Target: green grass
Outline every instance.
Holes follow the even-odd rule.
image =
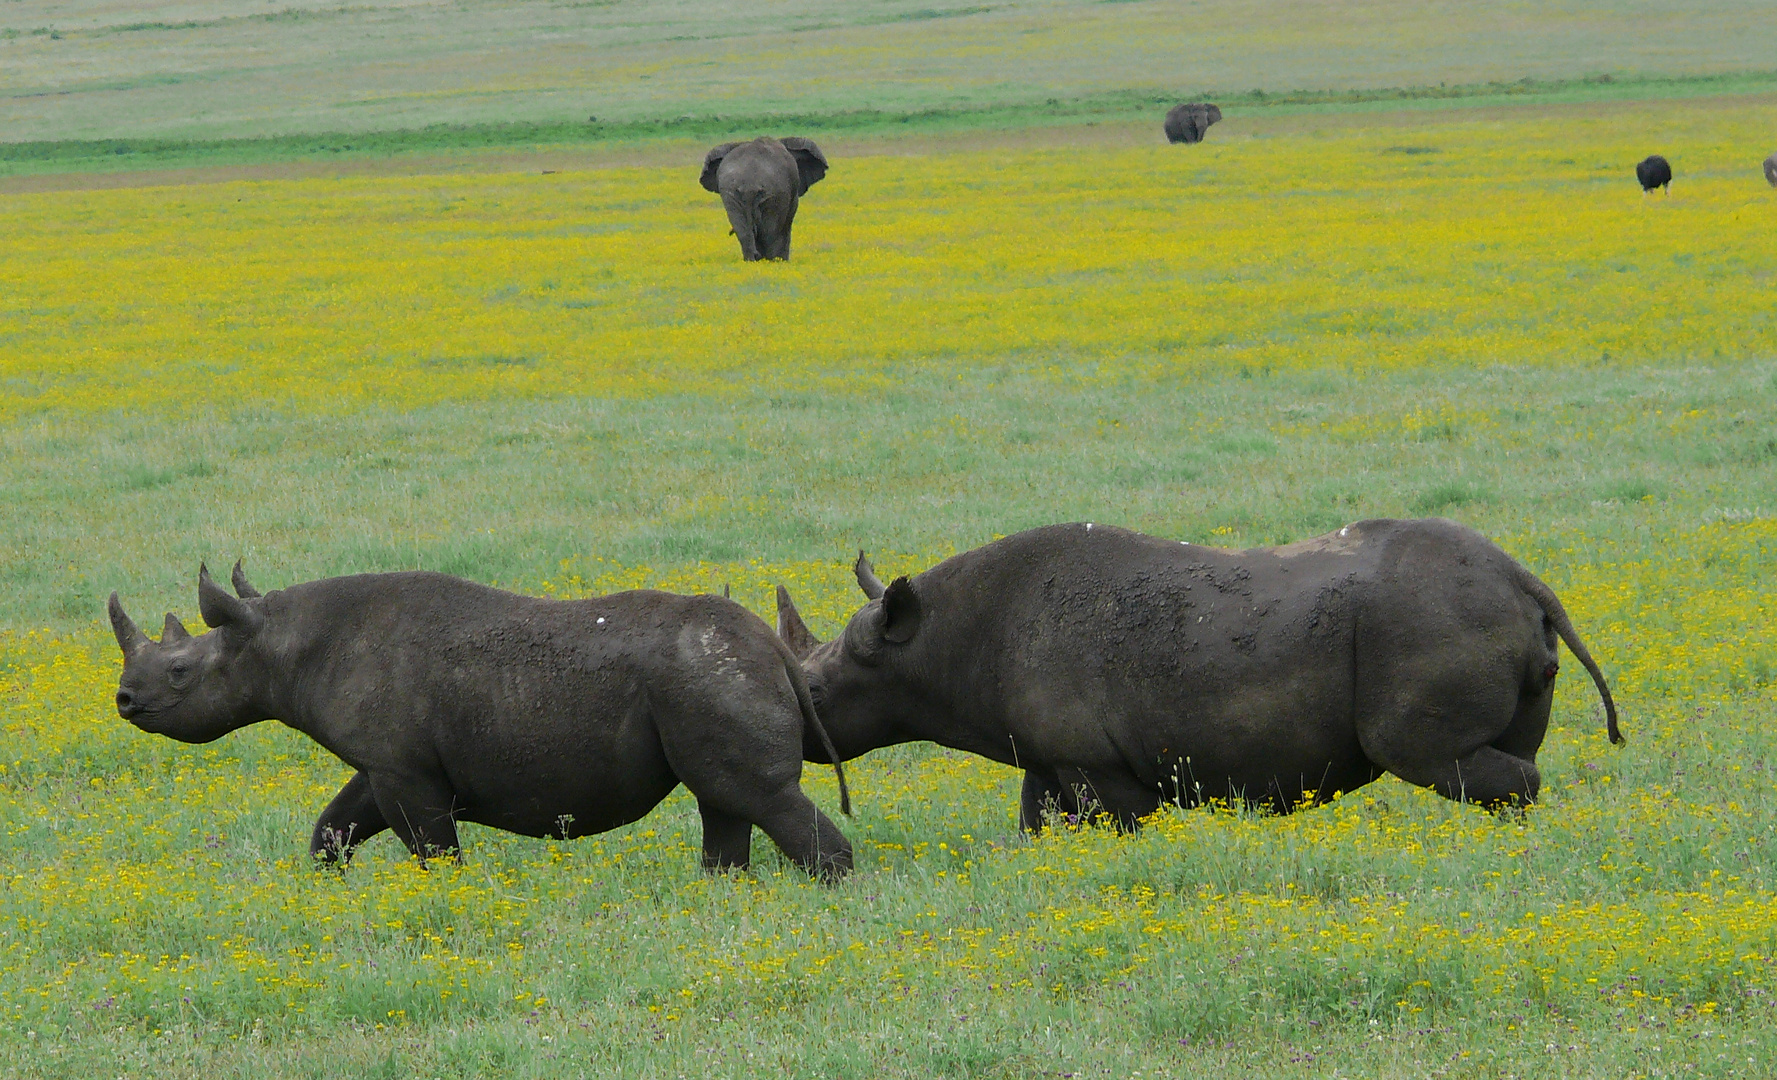
[[[151,903],[116,937],[87,915],[37,926],[20,891],[0,896],[0,942],[33,925],[27,966],[61,995],[48,1017],[0,1025],[0,1066],[11,1075],[579,1077],[1455,1076],[1742,1076],[1777,1053],[1768,1001],[1729,980],[1698,992],[1723,1005],[1714,1015],[1566,996],[1474,999],[1460,952],[1408,968],[1339,968],[1237,937],[1114,974],[1160,940],[1131,929],[1017,960],[1037,984],[998,991],[953,966],[941,935],[957,927],[1021,928],[1140,884],[1189,907],[1219,893],[1388,899],[1454,925],[1511,923],[1531,911],[1709,887],[1725,873],[1757,895],[1777,888],[1767,700],[1694,707],[1684,694],[1626,702],[1627,750],[1604,745],[1589,686],[1565,687],[1543,763],[1547,798],[1527,823],[1496,822],[1388,780],[1341,804],[1362,829],[1453,830],[1432,860],[1403,845],[1302,845],[1275,819],[1186,814],[1192,844],[1158,836],[1065,838],[1035,850],[1014,833],[1012,779],[957,784],[952,754],[901,747],[853,763],[860,814],[844,826],[869,859],[839,888],[807,885],[760,839],[756,881],[702,880],[695,869],[696,813],[682,794],[642,823],[595,841],[553,845],[470,827],[466,887],[497,887],[506,916],[456,910],[451,888],[404,884],[400,848],[381,837],[343,882],[307,875],[299,853],[324,794],[290,795],[344,779],[341,767],[296,734],[268,724],[201,749],[125,732],[10,774],[5,874],[58,865],[83,844],[115,845],[121,859],[188,859],[209,892]],[[1288,541],[1367,515],[1441,511],[1501,536],[1558,588],[1618,566],[1660,565],[1669,537],[1777,511],[1777,366],[1766,362],[1349,374],[1318,371],[1061,383],[1014,369],[956,375],[914,370],[892,394],[808,393],[478,405],[329,417],[225,410],[165,424],[150,416],[22,422],[0,443],[0,549],[9,553],[0,622],[89,634],[105,654],[99,604],[116,587],[146,621],[164,607],[191,612],[196,561],[244,555],[263,588],[324,574],[421,566],[532,588],[576,553],[633,562],[826,558],[837,582],[855,545],[901,553],[963,546],[1039,522],[1085,517],[1218,544]],[[260,1006],[262,987],[163,977],[156,992],[114,1000],[82,980],[81,956],[115,947],[207,959],[227,952],[210,934],[244,934],[272,950],[336,949],[366,968],[298,1011]],[[704,954],[761,956],[853,938],[914,945],[938,934],[938,953],[910,952],[882,985],[806,966],[725,989],[696,974]],[[422,931],[467,954],[525,953],[445,1009],[423,987]],[[247,899],[279,891],[340,901],[340,923],[324,927]],[[141,836],[117,840],[95,800],[140,791]],[[1581,628],[1607,661],[1634,646],[1580,615]],[[976,862],[971,885],[944,876],[939,842]],[[232,794],[220,815],[201,793],[218,779]],[[1660,790],[1674,793],[1656,818],[1634,809]],[[1074,869],[1051,877],[1019,876],[1040,861]],[[1410,429],[1399,418],[1443,411],[1445,421]],[[737,598],[768,611],[764,592]]]
[[[836,569],[860,546],[902,553],[959,549],[1050,520],[1100,520],[1187,539],[1228,544],[1286,542],[1366,516],[1453,515],[1490,533],[1522,536],[1532,561],[1544,559],[1539,539],[1584,535],[1625,557],[1656,554],[1662,538],[1742,507],[1777,513],[1777,459],[1765,444],[1777,428],[1777,393],[1767,361],[1707,368],[1607,365],[1523,374],[1508,368],[1354,375],[1334,371],[1058,382],[1016,370],[958,375],[913,368],[882,398],[750,389],[738,396],[452,405],[409,413],[323,416],[220,410],[195,418],[32,419],[0,433],[0,479],[14,511],[0,518],[7,587],[0,595],[0,627],[91,628],[113,588],[143,611],[191,607],[197,563],[245,557],[263,583],[416,566],[532,588],[576,554],[652,566],[708,561],[831,559]],[[1704,416],[1674,439],[1665,413],[1701,409]],[[1397,417],[1443,410],[1444,419],[1408,428]],[[1552,559],[1537,566],[1557,581],[1576,569]]]

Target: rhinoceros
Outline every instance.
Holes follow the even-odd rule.
[[[1024,769],[1020,824],[1040,830],[1045,808],[1108,814],[1126,829],[1165,802],[1242,801],[1283,811],[1352,790],[1387,772],[1450,797],[1495,807],[1534,802],[1541,782],[1535,759],[1550,716],[1559,637],[1589,671],[1602,696],[1612,742],[1622,741],[1609,688],[1554,592],[1483,535],[1449,520],[1367,520],[1291,545],[1232,552],[1090,523],[1054,525],[1012,535],[883,586],[860,551],[855,574],[869,600],[833,642],[821,643],[808,631],[786,589],[778,588],[779,633],[802,660],[815,705],[842,760],[891,744],[924,739]]]
[[[115,705],[136,728],[193,743],[209,742],[245,725],[274,718],[307,735],[358,771],[319,816],[309,849],[320,861],[343,865],[357,844],[391,828],[416,857],[459,852],[457,821],[470,821],[525,835],[572,837],[608,830],[643,817],[681,782],[695,795],[703,824],[703,863],[712,870],[747,867],[755,823],[811,875],[840,876],[853,865],[850,843],[800,788],[804,738],[829,746],[794,656],[759,618],[725,598],[636,591],[568,602],[521,596],[439,573],[401,572],[327,578],[260,595],[236,563],[232,596],[200,568],[197,599],[209,632],[195,637],[169,612],[159,643],[138,630],[113,592],[107,608],[125,660]],[[849,815],[849,795],[839,774],[841,806]]]

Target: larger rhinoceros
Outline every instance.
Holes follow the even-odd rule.
[[[1550,716],[1559,636],[1590,672],[1603,698],[1611,741],[1622,742],[1609,689],[1553,591],[1478,532],[1447,520],[1367,520],[1288,546],[1231,552],[1089,523],[1056,525],[1015,534],[883,587],[860,553],[857,580],[871,601],[851,618],[840,638],[822,645],[807,630],[786,590],[779,590],[779,633],[802,660],[816,706],[842,759],[903,741],[928,740],[1025,769],[1021,824],[1036,830],[1048,804],[1076,814],[1095,806],[1129,828],[1164,801],[1188,805],[1207,799],[1241,800],[1285,810],[1362,786],[1386,771],[1450,797],[1490,805],[1530,803],[1541,785],[1534,759]]]
[[[416,856],[457,852],[459,819],[531,836],[578,836],[607,830],[643,817],[682,781],[698,800],[706,868],[746,867],[755,823],[810,874],[841,876],[853,865],[850,843],[799,787],[805,737],[829,746],[794,658],[760,619],[725,598],[633,591],[574,602],[523,597],[438,573],[406,572],[327,578],[260,595],[235,565],[233,597],[199,569],[199,610],[212,632],[193,637],[170,612],[158,644],[139,631],[112,593],[108,612],[125,661],[115,702],[122,717],[146,731],[193,743],[209,742],[244,725],[275,718],[309,736],[357,770],[316,822],[310,851],[324,860],[344,861],[364,839],[391,828]],[[850,813],[841,773],[841,806]]]

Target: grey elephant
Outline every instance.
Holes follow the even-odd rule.
[[[802,661],[817,710],[842,758],[891,744],[924,739],[1024,769],[1021,825],[1038,830],[1049,805],[1077,815],[1102,811],[1128,829],[1164,802],[1242,801],[1283,811],[1365,785],[1386,772],[1449,797],[1492,806],[1527,805],[1540,791],[1535,758],[1549,719],[1562,640],[1591,674],[1602,696],[1612,742],[1622,741],[1609,688],[1553,591],[1481,534],[1448,520],[1369,520],[1284,547],[1230,552],[1088,523],[1057,525],[1015,534],[883,587],[861,554],[855,570],[868,602],[830,643],[814,639],[780,586],[778,632]]]
[[[1772,187],[1777,187],[1777,152],[1774,152],[1764,160],[1763,167],[1764,176]]]
[[[209,742],[247,724],[275,718],[310,737],[357,770],[316,822],[309,850],[324,863],[344,864],[358,843],[391,828],[416,857],[458,852],[457,822],[466,820],[529,836],[571,837],[606,831],[644,816],[681,782],[693,792],[702,818],[704,865],[713,870],[747,866],[754,824],[808,873],[836,877],[852,868],[851,845],[799,787],[805,737],[829,746],[794,657],[759,618],[725,598],[635,591],[576,601],[555,601],[515,595],[443,574],[416,572],[356,575],[302,583],[261,596],[236,565],[232,596],[200,569],[197,598],[209,632],[195,637],[169,612],[160,642],[145,637],[112,593],[108,613],[125,661],[115,701],[119,714],[142,730],[193,743]],[[841,808],[850,812],[841,774]]]
[[[1187,103],[1175,106],[1166,114],[1163,129],[1170,143],[1198,143],[1203,139],[1210,126],[1222,120],[1222,113],[1217,105],[1209,103]]]
[[[745,260],[789,259],[792,227],[801,196],[827,173],[828,162],[814,141],[799,137],[775,138],[762,137],[749,142],[728,142],[707,152],[699,181],[703,188],[720,196]]]

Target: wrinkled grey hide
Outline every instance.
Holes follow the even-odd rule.
[[[733,230],[746,261],[790,258],[791,227],[802,195],[825,175],[828,167],[825,157],[813,141],[796,137],[780,139],[761,137],[750,142],[722,144],[707,152],[699,182],[706,190],[720,194]]]
[[[1058,525],[1022,532],[883,587],[860,554],[858,580],[871,602],[853,616],[839,639],[821,645],[807,630],[786,591],[779,589],[779,633],[803,661],[816,708],[843,759],[903,741],[928,740],[1025,769],[1021,823],[1039,829],[1046,804],[1075,814],[1104,810],[1127,828],[1164,801],[1241,800],[1283,811],[1365,785],[1386,771],[1450,797],[1493,806],[1533,802],[1541,780],[1534,760],[1550,715],[1559,636],[1590,671],[1604,698],[1612,741],[1621,741],[1608,688],[1552,591],[1481,534],[1448,520],[1370,520],[1285,547],[1232,551],[1169,541],[1099,524]]]
[[[309,736],[358,771],[325,809],[313,830],[312,854],[342,863],[363,840],[391,828],[417,857],[458,851],[457,821],[471,821],[525,835],[575,837],[615,828],[644,816],[681,782],[696,796],[704,828],[704,863],[708,868],[746,867],[755,823],[809,873],[840,876],[852,867],[851,845],[799,788],[804,739],[826,744],[796,661],[765,624],[737,604],[720,598],[637,591],[566,602],[523,597],[437,573],[405,572],[322,579],[260,596],[235,566],[233,597],[200,571],[199,602],[210,633],[192,637],[170,613],[160,643],[141,634],[112,593],[108,611],[125,660],[116,701],[120,714],[142,730],[200,744],[257,721],[277,719]]]
[[[1664,188],[1669,195],[1669,186],[1673,177],[1670,165],[1664,157],[1659,155],[1651,155],[1636,165],[1636,177],[1645,194],[1657,188]]]
[[[1164,120],[1163,129],[1170,143],[1196,143],[1201,142],[1210,126],[1222,119],[1222,114],[1218,106],[1208,103],[1189,103],[1178,105],[1169,110]]]
[[[1764,176],[1772,187],[1777,187],[1777,153],[1773,153],[1764,160],[1763,167]]]

